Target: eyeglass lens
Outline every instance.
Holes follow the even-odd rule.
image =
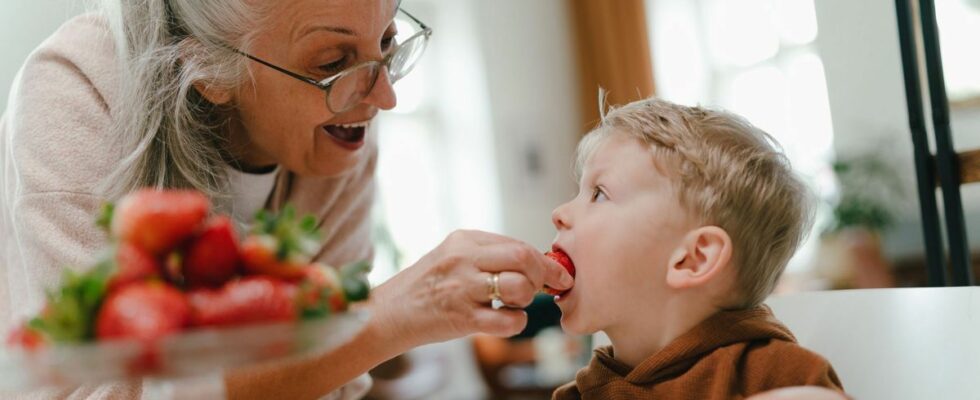
[[[353,107],[366,97],[372,90],[377,81],[380,70],[380,63],[366,63],[352,70],[345,71],[342,76],[333,82],[326,100],[331,111],[337,113],[346,111]],[[393,83],[401,79],[412,70],[424,51],[426,44],[426,37],[420,34],[410,38],[395,49],[395,53],[391,55],[388,65],[389,80]]]

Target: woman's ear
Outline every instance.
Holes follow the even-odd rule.
[[[231,91],[200,81],[196,81],[193,85],[196,91],[209,102],[215,105],[224,105],[230,102],[232,98]]]
[[[733,249],[731,239],[725,230],[716,226],[706,226],[697,228],[689,232],[669,260],[666,280],[669,287],[679,289],[702,286],[727,269],[730,263]]]
[[[231,90],[215,85],[210,84],[205,80],[196,80],[193,84],[195,90],[205,99],[209,102],[215,105],[223,105],[229,103],[232,99],[233,95]],[[181,41],[179,45],[179,57],[181,62],[186,66],[192,65],[198,62],[204,55],[200,54],[204,51],[199,41],[193,38],[188,38]]]

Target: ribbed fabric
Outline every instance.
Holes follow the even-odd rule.
[[[767,307],[760,306],[745,310],[719,312],[676,339],[660,351],[633,368],[615,359],[613,348],[609,346],[597,349],[589,365],[578,372],[575,381],[560,387],[553,395],[553,400],[592,399],[739,399],[761,392],[782,387],[802,385],[815,385],[842,391],[842,386],[836,374],[826,359],[798,345],[790,331],[775,318]]]

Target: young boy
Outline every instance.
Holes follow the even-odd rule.
[[[578,196],[554,210],[552,219],[558,233],[554,246],[568,254],[577,271],[575,287],[557,299],[563,314],[561,324],[566,331],[579,335],[605,331],[613,345],[596,350],[591,363],[577,374],[576,380],[556,390],[553,399],[735,399],[782,387],[809,385],[841,390],[841,384],[827,360],[797,344],[792,334],[762,304],[810,226],[812,217],[808,192],[768,134],[730,113],[677,105],[657,99],[646,99],[608,112],[598,127],[579,143],[577,170],[581,177]]]

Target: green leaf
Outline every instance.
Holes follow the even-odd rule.
[[[100,212],[97,217],[96,224],[103,229],[107,233],[111,231],[111,225],[114,214],[115,204],[108,202],[103,204]]]
[[[300,224],[300,228],[305,232],[312,233],[316,232],[316,227],[317,223],[316,218],[311,215],[307,215],[307,216],[303,218]]]
[[[64,269],[62,286],[57,289],[48,292],[46,308],[41,315],[31,321],[31,326],[57,342],[76,342],[89,340],[94,338],[94,328],[98,310],[106,294],[106,287],[111,271],[111,265],[101,263],[85,273],[78,273],[68,268]]]
[[[369,295],[370,287],[367,276],[372,267],[370,263],[366,261],[361,261],[343,266],[340,271],[341,279],[341,284],[345,293],[345,297],[351,302],[363,301],[367,299]]]
[[[309,215],[297,221],[295,208],[287,204],[277,215],[261,209],[256,215],[256,220],[251,233],[259,235],[265,234],[272,236],[276,241],[276,257],[280,260],[303,260],[308,261],[320,247],[320,235],[317,229],[316,217]]]

